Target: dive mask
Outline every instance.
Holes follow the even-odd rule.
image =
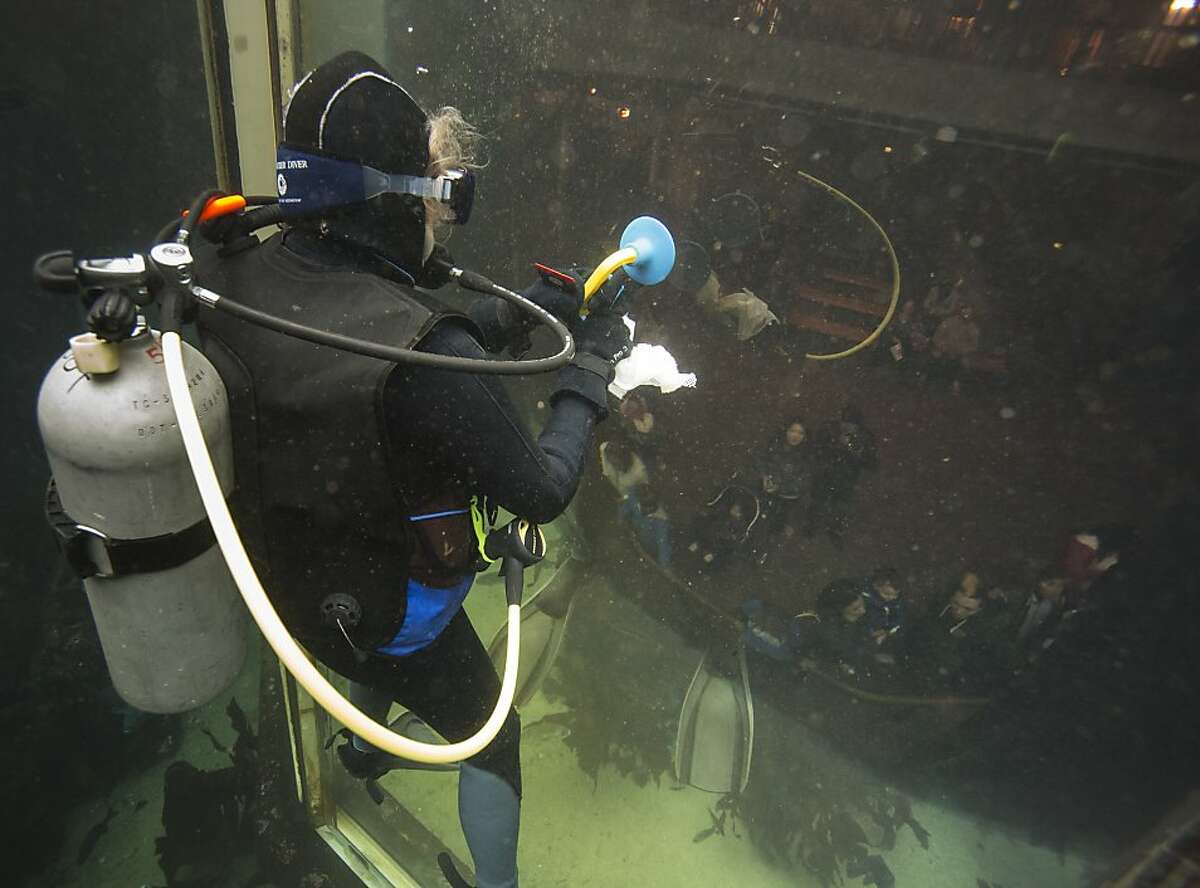
[[[297,150],[282,144],[277,150],[276,179],[279,205],[286,218],[310,217],[325,210],[361,203],[386,193],[432,199],[449,207],[454,225],[468,222],[474,199],[475,181],[472,171],[460,168],[448,170],[437,177],[427,177],[386,173],[372,167],[316,153]]]

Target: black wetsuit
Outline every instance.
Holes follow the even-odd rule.
[[[591,403],[571,395],[556,399],[547,422],[536,440],[529,434],[499,377],[468,374],[434,369],[397,366],[389,380],[384,398],[394,456],[409,461],[414,479],[429,479],[432,485],[456,484],[483,492],[511,512],[536,522],[549,522],[564,510],[575,494],[598,411]],[[487,356],[480,344],[466,329],[455,323],[440,323],[418,346],[420,350],[439,354],[478,358]]]
[[[552,520],[568,505],[579,483],[592,430],[603,409],[604,385],[598,376],[584,396],[565,381],[576,367],[562,373],[543,432],[534,439],[498,377],[396,364],[374,402],[388,470],[403,508],[421,511],[429,505],[462,506],[471,494],[482,494],[509,511],[539,523]],[[404,705],[449,740],[461,740],[476,732],[492,714],[500,684],[485,648],[461,609],[428,645],[401,657],[373,654],[364,658],[334,630],[289,625],[314,655],[339,673]],[[253,306],[281,272],[303,271],[283,299],[316,307],[341,298],[337,289],[323,286],[324,277],[359,290],[373,277],[359,272],[367,257],[358,251],[296,230],[256,248],[263,256],[215,260],[215,274],[224,264],[230,295]],[[316,356],[277,334],[236,322],[236,327],[218,325],[215,317],[207,322],[207,348],[230,389],[239,476],[247,480],[256,470],[243,456],[254,448],[248,435],[268,436],[274,415],[276,425],[286,421],[288,393],[263,394],[272,364],[257,369],[258,389],[229,384],[238,369],[210,343],[214,337],[252,367],[256,349],[277,349],[280,359],[305,386],[303,355]],[[461,316],[434,317],[414,347],[422,351],[473,358],[488,357],[472,327],[496,350],[522,331],[516,315],[485,298],[470,313],[477,326]],[[470,516],[463,516],[415,525],[408,576],[445,587],[471,573],[461,540],[470,538]],[[286,551],[269,560],[278,594],[311,585],[322,596],[337,580],[322,574],[313,551]],[[519,722],[513,710],[497,738],[469,762],[502,777],[520,795]],[[405,594],[401,562],[394,560],[375,572],[360,571],[349,585],[403,602]],[[422,548],[421,534],[434,524],[443,525],[443,537],[460,541],[449,565]],[[276,480],[252,496],[268,515],[284,493]],[[284,458],[294,460],[293,476],[304,473],[310,460],[290,447],[298,434],[283,437]],[[321,510],[327,499],[319,482],[302,502],[302,514]],[[401,270],[366,263],[403,288],[408,279]],[[347,452],[340,461],[369,467],[377,455]],[[340,520],[353,550],[358,520],[354,515]],[[339,362],[326,356],[313,372],[336,372]],[[292,605],[303,620],[314,608],[306,598]],[[354,396],[370,410],[371,398],[360,393]],[[356,569],[352,551],[346,568]],[[268,398],[284,406],[269,409]],[[252,420],[244,411],[253,403]]]
[[[483,646],[461,610],[478,552],[467,502],[482,496],[534,521],[549,521],[565,507],[576,489],[592,424],[604,414],[613,360],[628,343],[620,318],[595,311],[576,327],[577,356],[558,373],[546,428],[536,440],[527,432],[499,380],[406,367],[231,324],[217,312],[206,319],[229,395],[239,487],[249,530],[257,514],[262,532],[258,562],[269,568],[272,599],[288,627],[316,656],[351,679],[350,700],[379,722],[395,699],[453,742],[475,733],[495,706],[499,682]],[[279,177],[281,205],[298,220],[285,234],[224,260],[231,299],[332,332],[408,349],[484,358],[478,323],[439,304],[412,284],[435,286],[441,264],[429,263],[422,249],[429,234],[428,198],[390,190],[362,203],[358,191],[289,162]],[[283,148],[303,154],[355,162],[396,175],[425,177],[444,160],[431,156],[430,139],[439,130],[469,159],[469,141],[429,116],[380,64],[359,52],[342,53],[309,74],[294,88],[283,118]],[[499,736],[458,770],[459,814],[480,887],[516,888],[520,781],[517,715],[511,710]],[[350,773],[370,777],[388,758],[356,737],[337,751]],[[479,306],[479,319],[495,321],[481,338],[492,352],[501,348],[509,324],[493,302]],[[554,288],[532,294],[565,317],[578,307]],[[470,213],[470,193],[453,188],[447,208],[459,223]],[[246,243],[229,235],[234,250]]]
[[[398,366],[390,376],[384,398],[393,458],[407,461],[414,479],[428,481],[427,489],[414,491],[417,497],[448,487],[482,491],[505,509],[536,522],[549,522],[565,509],[576,492],[597,412],[589,402],[575,396],[558,398],[545,426],[536,439],[528,432],[500,378],[433,369]],[[321,659],[347,678],[389,693],[446,738],[463,738],[477,732],[491,714],[501,687],[492,662],[464,612],[460,610],[441,634],[427,647],[401,658],[378,656],[359,664],[348,646],[333,644],[321,651]],[[469,761],[502,776],[521,794],[518,752],[519,723],[514,709],[496,740]],[[448,355],[479,358],[488,356],[481,345],[462,325],[443,321],[419,345],[419,350]],[[491,327],[484,332],[488,339],[517,330]]]

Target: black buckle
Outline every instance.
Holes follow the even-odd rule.
[[[45,514],[48,522],[55,533],[60,549],[71,567],[81,580],[94,576],[112,575],[103,573],[95,561],[90,550],[90,543],[94,540],[105,540],[104,535],[99,531],[78,524],[64,512],[53,477],[51,478],[47,490],[45,502]]]
[[[215,542],[215,536],[207,517],[180,531],[136,540],[115,539],[94,528],[79,524],[65,512],[52,477],[46,493],[45,511],[47,520],[56,535],[61,550],[80,580],[95,577],[109,578],[132,574],[164,571],[186,563],[207,551]]]

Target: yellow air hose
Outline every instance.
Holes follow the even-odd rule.
[[[637,261],[638,253],[631,247],[625,247],[609,255],[594,269],[585,282],[584,289],[584,298],[585,304],[603,285],[618,268]]]
[[[884,229],[867,210],[851,198],[833,186],[797,168],[796,173],[808,182],[820,188],[850,206],[863,216],[878,232],[882,239],[888,253],[891,265],[893,284],[887,311],[881,321],[869,335],[854,345],[842,351],[824,354],[805,354],[808,359],[826,361],[842,359],[861,351],[875,342],[892,320],[899,299],[901,284],[901,273],[898,258],[891,241]]]
[[[837,188],[797,168],[796,173],[808,182],[820,188],[851,207],[864,217],[879,234],[887,250],[891,266],[893,282],[887,312],[872,332],[862,340],[849,348],[835,353],[819,354],[807,353],[806,357],[813,360],[830,361],[848,357],[866,348],[875,342],[890,323],[897,307],[901,288],[901,273],[898,258],[891,241],[884,229],[866,209]],[[585,281],[584,290],[585,312],[587,302],[603,285],[616,270],[638,260],[638,253],[631,247],[625,247],[611,254],[598,265]]]

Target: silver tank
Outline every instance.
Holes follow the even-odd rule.
[[[136,540],[181,531],[206,517],[170,403],[159,333],[146,331],[120,344],[120,367],[114,374],[88,375],[80,371],[70,350],[61,356],[44,378],[38,401],[38,422],[63,509],[74,521],[110,538]],[[123,699],[136,708],[155,713],[181,712],[203,705],[228,687],[240,671],[245,652],[246,618],[238,592],[216,545],[184,564],[167,570],[107,578],[91,576],[84,584],[114,686]],[[184,342],[184,362],[194,405],[225,496],[233,489],[232,443],[226,389],[214,368],[202,354]]]

